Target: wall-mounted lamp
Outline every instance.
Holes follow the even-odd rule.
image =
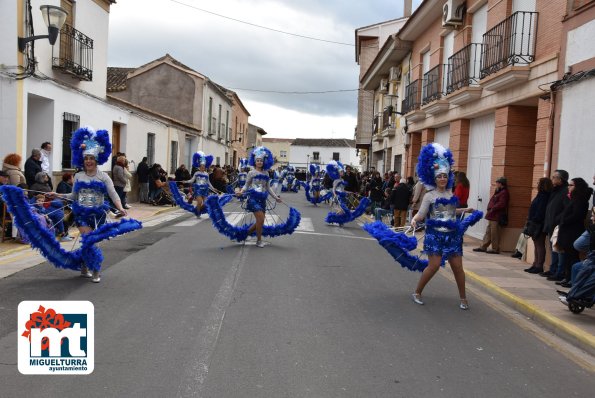
[[[48,28],[48,35],[31,36],[26,38],[18,37],[18,48],[20,52],[24,52],[27,43],[42,38],[48,38],[51,45],[54,45],[57,39],[59,33],[65,21],[68,14],[65,10],[60,7],[49,5],[41,5],[40,9],[45,23]]]

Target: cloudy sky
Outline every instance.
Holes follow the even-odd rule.
[[[251,114],[250,122],[265,129],[270,137],[295,138],[353,138],[357,112],[357,91],[320,94],[293,94],[256,92],[241,89],[289,92],[355,90],[358,83],[358,66],[355,62],[354,29],[403,16],[402,0],[148,0],[120,0],[111,7],[109,41],[109,66],[134,67],[147,63],[168,53],[181,62],[208,77],[217,83],[236,91]],[[281,33],[235,21],[230,19],[242,20],[251,24],[322,40],[314,40]],[[413,0],[414,10],[422,0]]]

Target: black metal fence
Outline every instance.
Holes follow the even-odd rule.
[[[481,79],[511,65],[524,65],[528,64],[534,60],[535,46],[535,39],[537,28],[538,12],[531,12],[519,11],[514,13],[488,31],[483,36],[483,43],[481,69]]]
[[[406,114],[414,110],[419,109],[420,104],[419,101],[419,80],[415,80],[415,81],[409,84],[405,89],[405,97],[402,103],[402,113]]]
[[[449,94],[464,87],[467,87],[474,84],[478,84],[480,79],[481,59],[483,45],[478,43],[471,43],[452,55],[448,60],[449,63],[448,68],[446,93]]]
[[[59,57],[53,57],[52,62],[53,68],[61,70],[72,75],[80,80],[92,81],[93,75],[93,40],[71,26],[65,24],[60,32],[60,44]]]
[[[441,88],[442,84],[443,69],[443,65],[439,64],[425,73],[423,78],[422,99],[422,104],[427,104],[433,101],[440,99],[442,96],[443,92]]]

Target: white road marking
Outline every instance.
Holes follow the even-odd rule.
[[[299,234],[314,235],[325,236],[340,237],[354,239],[369,240],[374,241],[377,239],[372,238],[356,236],[353,236],[353,234],[349,235],[334,234],[326,233],[322,233],[303,231],[297,231],[297,230],[293,233]]]
[[[159,216],[151,220],[144,222],[143,223],[143,227],[150,227],[161,224],[161,223],[169,221],[179,217],[186,213],[186,211],[184,210],[179,210],[160,216]]]
[[[209,218],[207,214],[201,216],[201,218],[191,218],[187,220],[181,222],[174,225],[176,227],[187,227],[196,225]]]
[[[225,315],[227,309],[231,301],[247,257],[249,250],[244,247],[238,253],[209,309],[202,328],[199,333],[193,348],[190,352],[196,353],[196,355],[188,366],[185,381],[180,386],[178,396],[201,396],[205,381],[209,371],[211,357],[216,347],[219,335]]]
[[[311,218],[303,217],[302,216],[300,223],[296,229],[296,231],[313,232],[315,231],[312,220]]]

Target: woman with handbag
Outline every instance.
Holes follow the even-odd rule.
[[[545,177],[539,180],[537,189],[538,193],[531,203],[528,217],[525,229],[526,234],[532,238],[534,245],[534,259],[531,267],[524,270],[526,272],[536,274],[543,272],[543,266],[545,261],[546,251],[545,243],[546,235],[543,229],[547,204],[553,187],[552,182],[549,178]]]

